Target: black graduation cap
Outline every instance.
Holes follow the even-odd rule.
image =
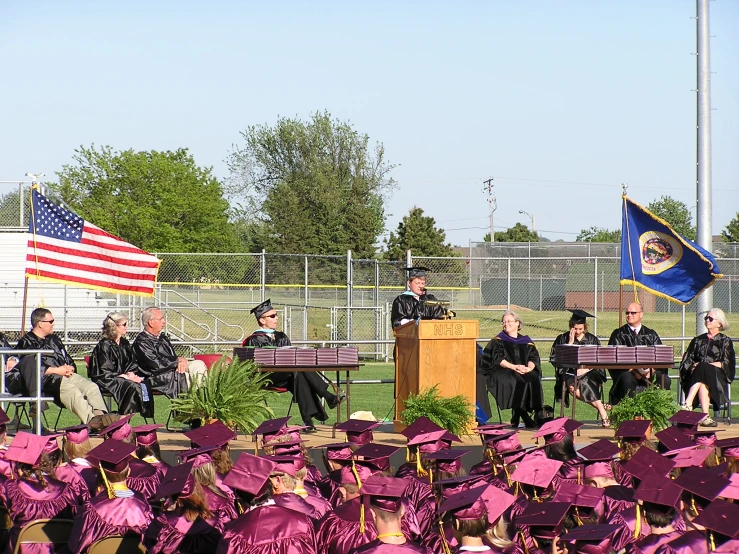
[[[403,268],[407,274],[407,280],[410,280],[414,278],[426,278],[427,274],[430,270],[429,268],[420,266],[418,267],[407,267]]]
[[[267,299],[250,310],[250,313],[254,314],[257,320],[263,316],[266,313],[274,309],[271,304],[271,299]]]
[[[568,311],[572,313],[571,320],[576,324],[582,324],[586,323],[586,318],[590,317],[591,318],[595,318],[595,316],[583,310],[579,309],[568,309]]]

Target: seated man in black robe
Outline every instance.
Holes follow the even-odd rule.
[[[664,378],[664,388],[669,390],[671,386],[671,380],[666,370],[640,369],[620,370],[608,370],[614,383],[610,393],[610,404],[616,404],[629,395],[633,395],[640,388],[646,388],[650,382],[657,386],[661,386]],[[630,303],[625,312],[627,324],[613,331],[609,340],[609,345],[638,346],[650,346],[662,344],[660,337],[654,330],[642,325],[643,311],[642,306],[638,303]]]
[[[426,306],[425,301],[436,301],[435,296],[426,292],[426,279],[428,268],[422,267],[405,268],[408,273],[407,285],[408,289],[393,301],[391,316],[392,327],[394,328],[417,319],[429,320],[434,319],[445,319],[445,313],[441,306]]]
[[[303,422],[311,430],[315,430],[313,418],[323,422],[327,420],[328,416],[320,403],[321,398],[325,399],[329,408],[333,410],[344,397],[341,392],[338,397],[328,391],[328,383],[317,372],[296,372],[294,373],[270,373],[270,379],[272,384],[292,391],[294,400],[298,405]],[[278,315],[268,299],[251,310],[257,320],[259,328],[250,335],[243,341],[242,346],[247,347],[281,347],[290,346],[291,342],[285,333],[276,330],[278,325]]]
[[[203,361],[198,360],[190,361],[177,355],[168,337],[163,331],[166,324],[166,319],[160,309],[156,307],[148,307],[141,313],[141,320],[144,330],[139,333],[133,343],[133,350],[142,376],[147,379],[152,389],[160,392],[170,398],[176,398],[180,392],[186,392],[191,382],[196,381],[208,371]]]

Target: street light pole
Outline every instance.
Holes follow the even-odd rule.
[[[535,233],[535,216],[523,210],[519,210],[519,214],[522,214],[528,216],[531,220],[531,231]]]

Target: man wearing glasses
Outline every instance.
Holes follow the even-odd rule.
[[[333,409],[345,398],[341,392],[338,397],[328,391],[328,383],[315,372],[295,372],[293,373],[272,373],[270,377],[272,385],[286,388],[293,392],[294,400],[298,405],[304,425],[311,431],[315,430],[313,418],[323,421],[327,421],[328,417],[319,399],[324,398],[329,408]],[[278,326],[278,315],[268,299],[249,311],[255,315],[259,328],[244,340],[242,346],[247,347],[282,347],[291,346],[291,341],[285,333],[276,330]]]
[[[199,360],[190,361],[183,357],[177,355],[168,337],[163,331],[166,324],[166,319],[158,307],[153,306],[147,308],[142,312],[141,321],[144,330],[139,333],[133,343],[133,348],[138,365],[142,372],[149,380],[151,388],[160,392],[170,398],[176,398],[180,392],[186,392],[193,381],[197,382],[207,371],[205,364]]]
[[[647,381],[651,381],[654,385],[661,386],[663,378],[665,387],[668,391],[671,386],[671,380],[666,370],[655,370],[649,369],[609,370],[609,374],[614,383],[611,389],[610,398],[610,404],[616,404],[628,395],[632,395],[640,388],[644,388],[648,385]],[[632,347],[637,346],[650,346],[662,344],[660,337],[654,330],[642,325],[643,311],[642,306],[638,303],[630,303],[625,312],[627,324],[613,331],[609,340],[609,345],[620,345]]]
[[[99,389],[95,384],[77,374],[75,362],[66,350],[62,341],[54,332],[54,317],[48,309],[38,308],[31,313],[32,330],[19,339],[16,349],[53,350],[54,354],[41,356],[42,374],[42,390],[44,395],[52,396],[56,404],[65,407],[79,417],[81,421],[98,428],[111,422],[111,420],[103,420],[102,416],[108,413]],[[38,387],[35,355],[26,355],[21,357],[17,366],[24,387],[29,396],[36,396]]]

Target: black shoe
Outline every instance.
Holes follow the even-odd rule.
[[[345,400],[346,396],[345,391],[339,390],[337,395],[331,395],[326,399],[329,409],[334,409]]]
[[[526,429],[534,429],[538,427],[536,423],[528,413],[529,412],[522,411],[521,416],[525,425]]]
[[[520,421],[520,415],[519,411],[514,409],[512,412],[511,427],[515,428],[513,429],[518,429]]]
[[[309,418],[309,419],[303,422],[303,426],[308,428],[301,431],[301,432],[306,433],[311,433],[316,432],[316,428],[314,424],[312,419]]]

